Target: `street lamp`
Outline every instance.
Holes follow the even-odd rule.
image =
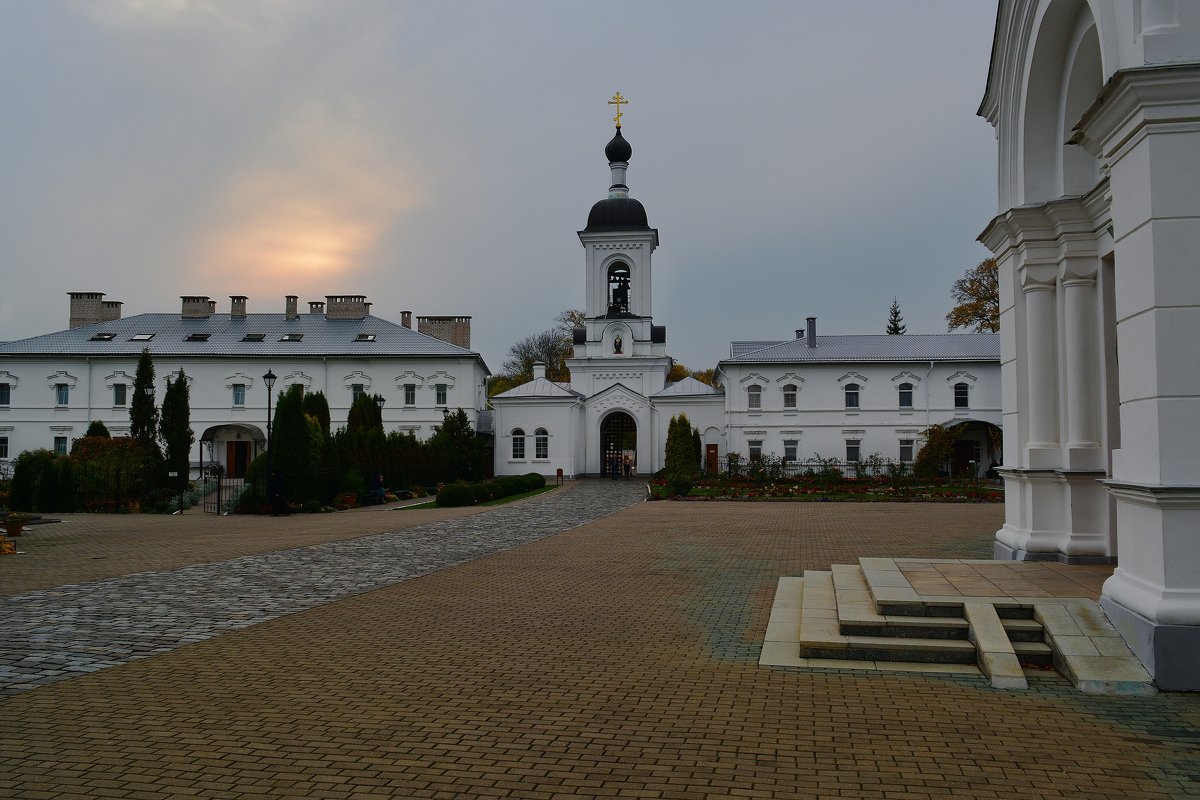
[[[383,427],[383,421],[382,416],[383,412],[383,408],[386,402],[385,398],[381,395],[375,395],[374,401],[377,406],[379,413],[381,428]]]
[[[273,400],[272,392],[277,376],[269,369],[267,373],[263,375],[264,384],[268,390],[267,421],[267,436],[266,440],[267,456],[266,466],[267,478],[267,488],[268,500],[274,507],[274,499],[271,495],[273,481],[273,477],[271,459],[271,433],[272,429],[271,416],[271,408]]]

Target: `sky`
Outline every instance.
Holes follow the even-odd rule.
[[[180,295],[210,295],[227,312],[229,294],[249,295],[249,311],[283,312],[285,294],[299,294],[301,305],[329,294],[365,294],[379,317],[399,321],[400,313],[472,315],[472,345],[497,372],[511,343],[551,326],[558,311],[584,305],[584,253],[576,234],[611,183],[603,147],[612,136],[612,93],[626,96],[622,131],[634,149],[627,182],[661,236],[653,261],[655,323],[667,325],[668,352],[695,370],[728,356],[730,340],[788,338],[813,315],[822,334],[882,333],[894,297],[910,333],[942,333],[953,281],[988,255],[975,238],[996,212],[996,147],[992,127],[975,115],[985,87],[995,13],[991,0],[669,2],[309,0],[0,0],[0,341],[65,329],[69,291],[100,291],[124,304],[124,315],[178,310]]]

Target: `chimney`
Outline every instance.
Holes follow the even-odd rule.
[[[122,315],[122,309],[123,303],[120,301],[108,301],[106,300],[102,302],[101,311],[101,322],[119,320]]]
[[[814,348],[817,346],[816,341],[817,336],[816,329],[816,317],[808,317],[806,320],[806,345],[810,348]]]
[[[536,362],[532,365],[533,379],[544,379],[546,376],[546,366],[544,362]]]
[[[419,332],[450,343],[465,349],[470,349],[470,332],[471,316],[421,316],[417,318]]]
[[[309,301],[309,314],[316,315],[324,314],[325,304],[323,301]]]
[[[247,296],[230,296],[231,303],[230,314],[230,318],[245,318],[247,315]]]
[[[326,296],[326,319],[362,319],[367,315],[370,304],[366,302],[365,295],[341,295],[337,296]]]
[[[103,301],[104,293],[94,292],[68,292],[70,300],[69,309],[69,328],[75,328],[95,324],[102,321],[106,321],[103,312],[104,305]],[[119,317],[119,303],[118,305],[118,319]]]
[[[795,337],[797,340],[802,338],[806,335],[804,329],[795,329]]]
[[[294,320],[298,318],[297,303],[298,297],[294,295],[287,295],[285,298],[285,316],[287,320]]]
[[[200,319],[207,318],[211,315],[214,305],[210,300],[208,296],[181,296],[182,303],[181,316],[184,319]]]
[[[208,303],[209,308],[208,309],[210,316],[216,313],[217,302],[214,300],[209,300]]]
[[[401,324],[403,327],[411,329],[412,325],[412,311],[401,311]]]

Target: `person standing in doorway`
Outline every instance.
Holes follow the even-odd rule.
[[[623,462],[623,471],[625,479],[627,480],[631,477],[633,470],[632,458],[627,454],[625,454]]]

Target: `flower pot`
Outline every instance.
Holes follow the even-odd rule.
[[[3,524],[7,535],[11,537],[16,537],[21,536],[25,523],[23,522],[5,522]]]

